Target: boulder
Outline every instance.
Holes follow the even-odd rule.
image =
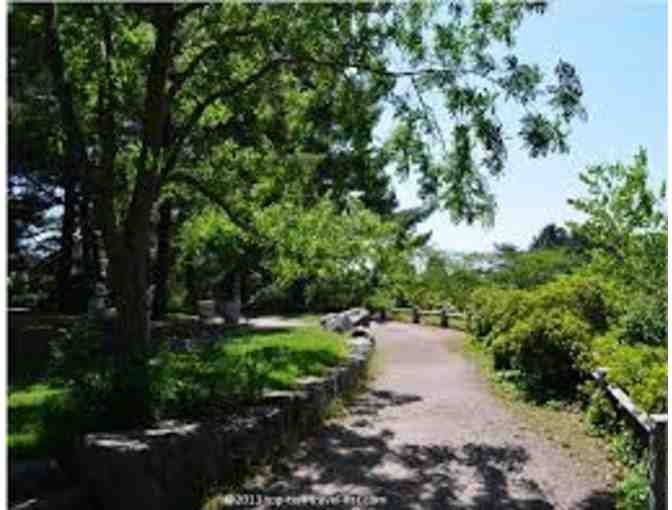
[[[330,314],[323,315],[320,319],[320,326],[325,327],[327,322],[331,321],[334,318],[339,314],[332,313],[328,313]]]
[[[197,303],[198,312],[200,319],[207,319],[212,318],[217,316],[216,303],[214,300],[199,300]]]
[[[353,326],[368,326],[370,322],[370,315],[369,311],[363,308],[355,308],[349,310],[345,312],[348,316]]]
[[[353,308],[340,313],[332,313],[321,316],[320,323],[323,328],[331,331],[342,332],[346,332],[358,326],[367,327],[370,322],[370,314],[365,308]]]
[[[323,327],[328,330],[342,333],[347,331],[352,328],[352,324],[349,318],[346,314],[336,314],[335,316],[330,318],[324,323]]]

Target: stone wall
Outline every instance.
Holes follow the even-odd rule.
[[[292,445],[296,440],[315,428],[331,401],[354,387],[365,375],[369,358],[373,350],[374,340],[370,334],[361,335],[361,330],[360,335],[350,339],[352,350],[347,362],[333,369],[324,377],[312,377],[301,379],[297,391],[276,391],[267,393],[260,405],[252,408],[246,414],[229,418],[225,421],[189,423],[165,422],[153,429],[113,434],[100,433],[86,435],[78,454],[84,488],[95,507],[107,510],[170,510],[198,508],[206,490],[215,484],[235,480],[247,465],[269,459],[277,451]]]

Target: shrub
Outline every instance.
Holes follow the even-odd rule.
[[[623,326],[623,331],[621,338],[624,342],[632,344],[639,343],[644,343],[654,345],[660,345],[665,343],[667,338],[667,302],[666,295],[658,296],[645,295],[641,293],[629,300],[622,320]]]
[[[577,383],[582,379],[577,361],[590,347],[590,326],[569,311],[538,309],[525,319],[518,321],[511,330],[501,335],[493,344],[496,366],[518,370],[524,377],[524,384],[530,395],[543,400],[571,395]]]
[[[520,291],[486,287],[473,291],[470,297],[470,301],[467,307],[467,327],[476,339],[487,345],[491,345],[494,340],[502,333],[513,327],[517,319],[520,308],[520,303],[524,293]]]
[[[490,279],[499,286],[510,288],[528,289],[540,286],[566,274],[572,273],[585,262],[583,258],[563,248],[542,249],[525,252],[504,252],[501,256],[502,260],[498,269],[491,274]]]
[[[590,354],[592,337],[605,332],[614,319],[613,290],[594,277],[577,274],[561,278],[534,289],[522,290],[481,289],[473,292],[469,323],[472,332],[487,345],[491,346],[495,360],[495,369],[514,370],[520,374],[520,381],[531,396],[541,399],[572,395],[582,377],[582,360]]]
[[[60,403],[56,407],[72,409],[77,407],[81,413],[99,417],[100,421],[114,420],[113,416],[108,411],[110,403],[113,399],[111,379],[112,375],[112,363],[111,356],[106,351],[102,326],[97,322],[86,319],[82,319],[69,328],[65,334],[51,343],[52,355],[50,374],[52,378],[61,382],[68,390],[68,404]]]
[[[586,369],[592,369],[598,366],[608,368],[607,380],[613,384],[623,389],[638,406],[649,413],[656,413],[667,412],[667,351],[665,347],[642,344],[632,345],[622,343],[618,338],[623,335],[616,330],[595,340],[590,360],[586,364]]]

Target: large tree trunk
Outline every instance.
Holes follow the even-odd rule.
[[[187,292],[187,297],[186,299],[188,308],[193,312],[191,313],[197,313],[197,301],[204,297],[197,294],[198,293],[196,281],[197,277],[196,272],[194,268],[190,263],[185,268],[184,274],[185,280],[185,285]]]
[[[152,419],[151,408],[150,380],[148,366],[149,352],[148,309],[146,296],[148,275],[147,256],[149,245],[147,234],[147,242],[142,242],[139,235],[134,244],[126,246],[110,257],[110,279],[113,288],[118,315],[114,338],[114,367],[112,384],[114,388],[114,398],[108,404],[111,414],[120,416],[121,423],[125,426],[148,423]]]
[[[82,263],[85,282],[85,305],[92,294],[96,283],[100,278],[100,274],[99,253],[91,217],[89,193],[83,190],[80,202],[79,215],[82,240]]]
[[[66,154],[63,178],[64,198],[64,211],[62,223],[61,256],[57,273],[57,292],[59,310],[64,311],[67,303],[67,295],[70,290],[70,278],[72,266],[73,246],[73,237],[75,226],[76,188],[77,178],[81,173],[81,166],[85,157],[82,134],[77,121],[72,98],[72,90],[69,83],[65,77],[64,63],[60,47],[57,25],[57,13],[56,6],[52,4],[47,6],[44,19],[47,59],[54,82],[55,89],[57,94],[66,137]]]
[[[153,308],[153,316],[156,320],[160,320],[165,316],[168,299],[169,281],[174,260],[173,253],[173,243],[174,227],[172,217],[172,201],[169,199],[164,199],[159,209],[159,221],[157,227],[157,250],[154,274],[154,280],[155,286]]]
[[[103,71],[99,78],[98,117],[98,142],[101,148],[100,165],[90,165],[95,186],[94,201],[98,228],[103,232],[106,252],[109,258],[109,275],[118,312],[117,329],[112,347],[115,360],[113,401],[107,403],[115,412],[111,414],[122,416],[128,421],[145,422],[151,417],[149,373],[148,369],[149,337],[147,296],[149,243],[152,210],[159,195],[163,157],[165,127],[169,112],[168,77],[173,58],[174,34],[179,18],[175,16],[175,6],[171,4],[142,7],[156,31],[156,39],[145,88],[142,143],[131,200],[120,223],[115,210],[115,181],[117,141],[116,123],[113,112],[115,108],[114,81],[112,70],[113,37],[111,20],[104,8],[96,11],[100,17],[102,31],[101,62]],[[74,104],[72,89],[67,79],[59,38],[56,5],[45,5],[45,29],[49,61],[66,134],[68,155],[72,158],[76,169],[88,168],[86,142]]]
[[[76,183],[71,170],[66,170],[63,186],[64,190],[64,208],[61,227],[61,246],[56,279],[57,289],[58,308],[59,312],[64,313],[70,311],[68,295],[72,292],[71,279],[71,275],[73,264],[73,252],[74,234],[76,223]]]
[[[110,241],[115,254],[112,269],[118,312],[118,332],[115,344],[116,365],[114,386],[115,394],[119,395],[129,418],[138,422],[148,421],[151,417],[151,401],[148,362],[150,350],[150,320],[147,294],[149,279],[149,247],[152,224],[151,219],[153,209],[159,196],[162,154],[164,146],[164,136],[169,110],[169,99],[167,95],[168,74],[172,65],[173,39],[176,22],[173,5],[155,5],[150,12],[151,20],[158,32],[146,84],[143,124],[143,143],[131,200],[120,234]],[[103,115],[103,124],[114,122],[108,96]],[[108,164],[113,168],[114,162],[113,158]]]

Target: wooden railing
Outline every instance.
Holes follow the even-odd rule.
[[[626,393],[616,386],[609,384],[606,379],[607,369],[601,368],[592,373],[593,377],[606,391],[609,398],[625,415],[638,432],[643,434],[648,444],[649,462],[650,510],[667,510],[667,430],[668,414],[648,414],[639,409]]]
[[[388,309],[390,312],[397,313],[411,313],[412,322],[416,324],[420,323],[420,318],[423,316],[436,316],[440,317],[440,326],[446,328],[450,327],[450,318],[465,318],[464,314],[450,307],[445,307],[435,310],[422,310],[417,307],[396,307]],[[383,310],[381,313],[383,319],[386,319],[387,315],[387,310]]]

